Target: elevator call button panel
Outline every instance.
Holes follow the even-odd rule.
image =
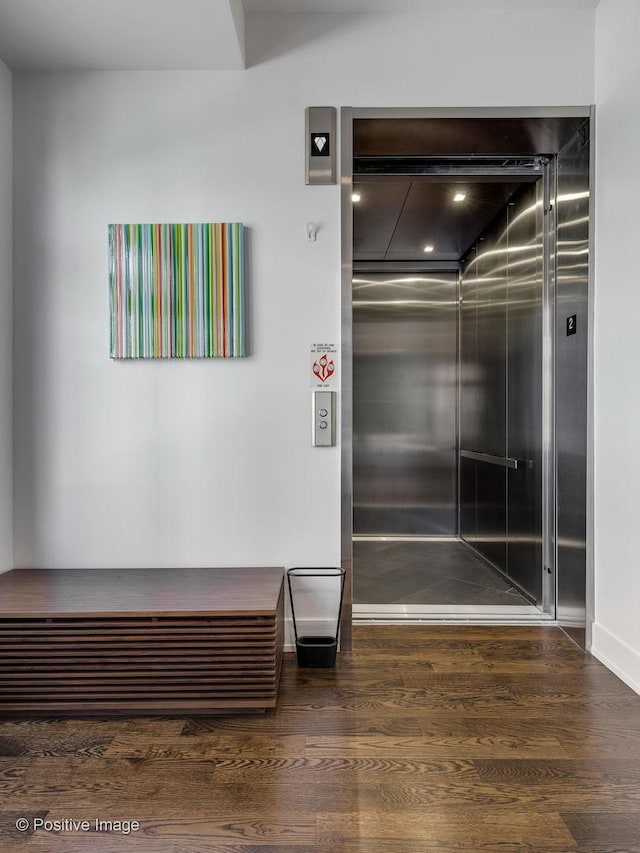
[[[327,391],[315,391],[312,395],[312,446],[335,446],[335,392]]]

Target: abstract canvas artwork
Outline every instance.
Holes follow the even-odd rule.
[[[109,226],[109,272],[111,317],[110,354],[113,359],[234,358],[246,356],[245,310],[244,226],[240,223],[209,223],[205,224],[114,224]]]

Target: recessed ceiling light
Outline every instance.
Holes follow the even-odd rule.
[[[434,246],[430,244],[426,245],[425,244],[424,251],[426,253],[432,253],[434,250]]]
[[[466,192],[464,191],[457,191],[454,196],[454,202],[463,202],[466,198]]]
[[[361,194],[356,192],[355,191],[352,195],[352,202],[356,203],[361,201]]]

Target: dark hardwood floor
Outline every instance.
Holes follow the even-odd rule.
[[[335,670],[301,670],[287,654],[277,710],[261,715],[197,718],[7,720],[0,722],[0,850],[52,853],[234,853],[325,851],[335,853],[455,853],[475,851],[510,853],[640,853],[640,698],[595,660],[582,654],[558,629],[546,627],[363,626],[354,628],[354,654],[341,656]],[[90,821],[90,831],[33,831],[33,820]],[[139,820],[141,829],[131,833],[95,831],[95,818],[105,821]],[[15,830],[19,817],[30,822],[26,833]]]

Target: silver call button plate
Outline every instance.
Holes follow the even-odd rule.
[[[335,445],[335,392],[327,391],[316,391],[312,393],[312,446],[331,446]]]

